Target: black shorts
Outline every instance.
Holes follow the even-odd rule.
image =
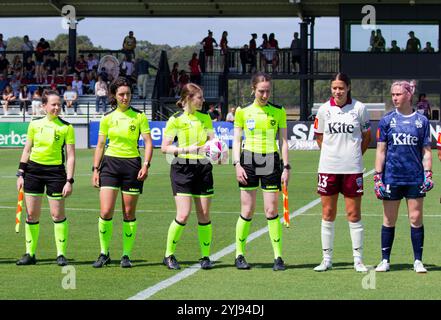
[[[212,197],[214,194],[214,185],[212,171],[212,164],[203,159],[200,161],[190,160],[179,158],[175,158],[171,166],[170,175],[173,195],[200,197]]]
[[[46,193],[49,199],[62,199],[62,193],[67,177],[64,164],[58,165],[43,165],[29,160],[24,179],[24,191],[27,195],[38,196],[43,196],[45,188],[46,186]]]
[[[104,156],[100,168],[100,187],[105,188],[119,190],[120,188],[123,193],[138,195],[142,193],[143,187],[143,181],[139,181],[137,178],[139,171],[141,168],[141,157],[133,158],[121,158],[108,156]]]
[[[246,185],[239,183],[240,190],[256,190],[259,186],[259,181],[263,191],[270,192],[274,192],[281,191],[281,183],[282,165],[279,154],[276,152],[268,154],[262,154],[251,152],[247,150],[244,150],[241,155],[240,162],[246,173],[248,178],[247,180],[248,184]]]
[[[400,200],[404,198],[409,199],[414,199],[421,198],[426,196],[425,192],[421,192],[421,185],[396,185],[394,186],[390,185],[386,185],[386,190],[389,194],[391,196],[386,198],[382,199],[386,201],[389,200]]]

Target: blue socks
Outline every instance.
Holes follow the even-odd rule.
[[[395,234],[395,227],[387,227],[383,225],[382,227],[381,234],[382,257],[383,261],[385,258],[389,263],[390,259],[390,256]]]
[[[414,256],[415,260],[419,260],[422,261],[422,257],[424,240],[424,227],[423,225],[419,228],[415,228],[411,226],[411,238],[414,254]]]

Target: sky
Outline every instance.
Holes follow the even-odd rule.
[[[180,46],[193,45],[203,39],[207,34],[208,29],[212,30],[218,43],[224,30],[228,32],[229,47],[240,47],[249,42],[251,33],[258,33],[258,44],[261,44],[261,34],[274,32],[280,47],[289,47],[295,31],[300,33],[299,18],[168,18],[87,18],[79,22],[77,29],[78,35],[87,35],[92,41],[96,45],[111,49],[120,49],[124,38],[130,30],[134,31],[134,36],[139,40],[146,40],[154,44],[167,44],[171,46]],[[67,30],[62,28],[61,18],[1,18],[0,23],[0,33],[4,34],[4,39],[15,36],[29,35],[31,40],[36,40],[42,37],[51,40],[61,33],[67,33]],[[315,48],[334,48],[339,47],[339,18],[317,18],[315,22]]]

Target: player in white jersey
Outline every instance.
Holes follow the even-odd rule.
[[[317,191],[321,195],[322,211],[321,235],[323,254],[323,259],[320,265],[313,269],[317,271],[325,271],[332,268],[332,262],[334,231],[334,222],[336,217],[338,196],[340,192],[344,195],[346,211],[352,241],[354,262],[354,267],[357,272],[367,272],[368,270],[362,261],[363,241],[364,230],[361,220],[361,197],[363,193],[363,165],[362,156],[368,147],[371,138],[369,117],[364,104],[350,97],[350,80],[348,76],[342,73],[337,73],[331,80],[331,90],[332,96],[329,101],[322,105],[318,110],[314,125],[317,142],[321,150],[318,172],[318,184]]]

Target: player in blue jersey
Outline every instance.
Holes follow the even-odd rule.
[[[377,132],[377,145],[374,180],[375,184],[375,191],[377,198],[383,200],[384,216],[381,235],[382,251],[382,260],[375,270],[381,272],[390,271],[390,256],[393,243],[397,218],[401,199],[406,198],[408,210],[408,215],[411,226],[411,238],[414,254],[414,269],[418,274],[427,272],[422,262],[423,245],[424,241],[423,210],[423,201],[426,193],[433,188],[432,173],[432,160],[430,130],[430,124],[426,117],[414,111],[411,104],[413,92],[411,84],[406,81],[397,81],[392,84],[391,88],[392,100],[396,110],[387,114],[380,120]]]

